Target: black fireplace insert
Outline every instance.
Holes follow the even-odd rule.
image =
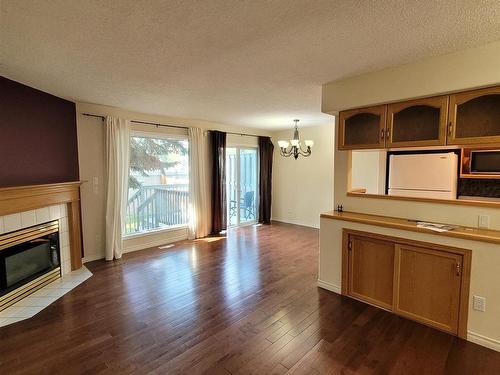
[[[0,241],[0,296],[4,295],[55,269],[60,267],[59,235],[57,222],[50,222],[41,225],[2,235]]]

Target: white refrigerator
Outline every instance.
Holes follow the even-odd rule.
[[[389,179],[388,194],[395,196],[447,199],[456,199],[457,195],[458,163],[458,155],[452,152],[446,153],[412,154],[390,155],[389,168]]]

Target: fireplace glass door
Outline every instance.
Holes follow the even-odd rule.
[[[8,288],[21,281],[46,270],[50,270],[53,266],[54,263],[58,263],[58,259],[52,259],[50,244],[50,241],[47,239],[32,247],[5,257],[6,279],[6,286]]]

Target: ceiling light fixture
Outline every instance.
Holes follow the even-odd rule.
[[[298,127],[299,119],[294,119],[295,126],[293,139],[289,141],[291,142],[281,140],[277,141],[280,148],[280,155],[284,157],[288,157],[292,156],[296,159],[298,159],[299,155],[306,157],[311,156],[311,149],[314,144],[313,140],[305,140],[304,145],[305,143],[305,151],[300,142]],[[288,149],[290,143],[292,146]]]

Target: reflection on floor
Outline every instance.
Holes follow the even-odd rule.
[[[3,373],[36,373],[143,374],[151,372],[162,374],[280,374],[284,373],[305,374],[330,373],[361,374],[500,374],[500,354],[490,350],[327,291],[317,288],[318,230],[291,225],[274,224],[270,226],[255,226],[229,230],[226,237],[215,241],[183,241],[168,249],[155,248],[128,254],[120,261],[110,262],[98,261],[86,264],[95,275],[30,319],[0,328],[0,368]]]

